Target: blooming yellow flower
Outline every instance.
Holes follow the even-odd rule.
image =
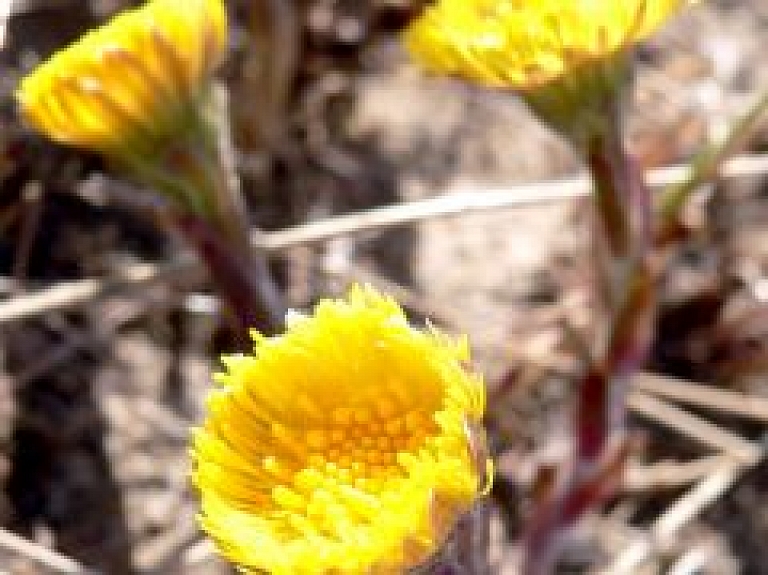
[[[202,497],[201,523],[225,556],[248,571],[264,571],[274,575],[325,575],[398,574],[425,561],[447,537],[458,518],[471,507],[480,490],[488,463],[479,446],[485,398],[482,380],[464,369],[468,355],[467,340],[453,341],[431,329],[425,332],[411,328],[398,304],[369,288],[355,287],[345,300],[321,300],[312,316],[292,316],[284,335],[268,338],[255,334],[255,354],[224,357],[227,371],[216,378],[220,386],[208,396],[208,417],[194,435],[195,483]]]
[[[224,56],[227,38],[226,16],[222,0],[150,0],[144,6],[121,13],[104,26],[88,33],[76,43],[55,54],[22,81],[16,95],[24,115],[37,129],[59,142],[117,156],[137,153],[136,147],[145,150],[173,134],[181,122],[187,121],[187,107],[196,104],[201,91],[206,88],[205,81]]]
[[[406,31],[406,42],[412,55],[429,69],[437,73],[459,76],[485,86],[527,90],[546,84],[584,65],[622,51],[631,44],[648,36],[676,10],[695,0],[441,0],[429,9]]]

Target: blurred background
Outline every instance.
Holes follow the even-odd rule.
[[[489,386],[488,428],[498,470],[490,507],[490,559],[495,572],[512,575],[520,562],[519,540],[534,497],[567,456],[569,404],[579,369],[573,338],[589,338],[594,321],[588,202],[580,195],[582,166],[564,142],[537,122],[513,95],[484,92],[449,80],[428,78],[406,58],[398,33],[423,6],[420,0],[230,0],[230,53],[218,77],[230,94],[234,157],[254,226],[264,230],[274,272],[291,307],[307,307],[320,296],[342,293],[351,282],[368,282],[398,297],[417,321],[427,318],[451,333],[469,333],[477,366]],[[12,96],[19,78],[55,50],[134,2],[111,0],[0,0],[10,7],[0,59],[0,573],[23,574],[83,572],[73,562],[112,574],[230,573],[213,554],[195,525],[196,501],[188,483],[187,430],[200,418],[210,373],[231,340],[218,319],[218,303],[200,269],[178,261],[186,252],[183,243],[151,217],[151,196],[109,171],[99,157],[52,144],[20,123]],[[628,573],[768,573],[768,467],[764,455],[768,426],[768,154],[768,130],[757,129],[723,179],[697,194],[685,208],[678,236],[658,248],[661,311],[652,357],[631,399],[637,436],[622,487],[606,508],[581,524],[560,564],[561,573],[619,573],[628,553],[641,553]],[[637,51],[637,78],[627,109],[630,146],[646,169],[685,163],[706,144],[723,137],[731,123],[768,89],[768,3],[764,0],[707,0],[676,18]],[[410,223],[375,225],[370,219],[332,220],[335,216],[403,203],[395,218]],[[514,198],[535,198],[538,182],[561,181],[565,198],[514,205]],[[472,197],[506,197],[504,208],[470,209]],[[454,197],[453,216],[440,216],[431,198]],[[663,541],[656,549],[642,546],[649,536]]]

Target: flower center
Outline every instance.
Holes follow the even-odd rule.
[[[306,444],[308,452],[307,467],[338,482],[368,491],[378,491],[386,480],[403,475],[396,455],[400,452],[415,452],[422,446],[429,435],[435,433],[437,427],[425,411],[416,409],[398,413],[394,405],[386,401],[381,401],[372,409],[365,407],[340,407],[333,410],[326,426],[309,430],[306,435]]]
[[[395,401],[379,399],[370,406],[338,407],[329,412],[322,425],[316,424],[301,435],[292,436],[303,443],[302,466],[289,475],[277,472],[282,482],[271,489],[274,518],[280,517],[289,533],[305,532],[309,529],[336,538],[347,537],[351,525],[360,520],[374,522],[382,504],[381,494],[394,487],[393,483],[408,476],[400,454],[414,454],[426,444],[428,438],[438,433],[438,427],[427,408],[401,409]],[[264,467],[280,466],[274,458],[266,458]],[[273,436],[281,435],[284,429],[274,428]]]

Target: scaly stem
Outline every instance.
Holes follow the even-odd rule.
[[[173,200],[168,216],[205,263],[230,315],[235,321],[235,326],[241,346],[250,347],[249,329],[255,329],[266,334],[282,332],[284,311],[278,289],[271,275],[265,255],[255,252],[251,244],[246,209],[233,168],[228,160],[232,156],[227,125],[227,112],[223,93],[212,90],[191,105],[183,116],[183,128],[176,139],[160,148],[156,156],[147,158],[141,156],[120,158],[122,165],[141,181],[154,187]]]
[[[200,187],[207,191],[208,209],[203,218],[196,218],[192,213],[179,219],[179,227],[196,247],[206,263],[214,281],[227,302],[230,311],[235,318],[242,345],[250,347],[249,330],[255,329],[267,335],[282,332],[285,311],[278,289],[271,274],[265,254],[258,253],[252,248],[246,210],[232,161],[231,138],[228,127],[228,110],[225,92],[213,89],[210,95],[210,106],[194,117],[198,122],[194,128],[202,145],[198,154],[185,159],[193,161],[186,173],[193,173],[195,159],[201,172]]]
[[[221,230],[215,227],[203,217],[188,213],[178,213],[174,219],[176,226],[195,249],[200,257],[206,264],[214,282],[225,299],[229,311],[233,316],[241,343],[246,348],[250,346],[248,334],[249,329],[257,329],[263,333],[270,334],[278,333],[282,328],[283,316],[279,293],[271,278],[265,259],[234,245]]]
[[[623,147],[617,122],[607,124],[605,130],[588,142],[587,161],[595,183],[597,220],[594,234],[595,254],[608,329],[603,335],[604,345],[595,353],[598,360],[588,371],[582,383],[580,404],[577,417],[578,458],[591,460],[600,455],[611,433],[623,428],[627,379],[644,361],[650,343],[653,315],[653,289],[647,259],[647,254],[651,239],[651,196],[638,167]]]
[[[580,383],[574,419],[575,446],[571,465],[559,484],[537,510],[528,533],[526,562],[524,568],[525,575],[544,575],[552,572],[562,543],[562,534],[587,511],[597,505],[613,492],[618,483],[626,455],[625,417],[627,388],[630,375],[640,367],[646,356],[651,341],[654,311],[653,283],[647,260],[647,252],[651,237],[650,228],[651,207],[649,191],[639,171],[623,147],[617,121],[605,123],[605,128],[587,141],[585,153],[595,184],[596,228],[594,233],[599,279],[608,328],[603,336],[603,341]]]

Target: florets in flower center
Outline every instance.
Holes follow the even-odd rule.
[[[202,523],[224,554],[244,568],[267,571],[272,575],[358,575],[362,573],[398,574],[425,561],[441,545],[460,516],[469,509],[480,492],[487,459],[478,464],[474,447],[484,408],[483,381],[463,366],[469,355],[465,339],[453,340],[433,330],[414,330],[397,304],[369,289],[357,288],[344,300],[321,301],[311,317],[291,316],[286,334],[268,338],[256,334],[254,354],[224,357],[226,372],[216,377],[220,387],[212,392],[208,401],[209,416],[195,435],[195,482],[202,495]]]

